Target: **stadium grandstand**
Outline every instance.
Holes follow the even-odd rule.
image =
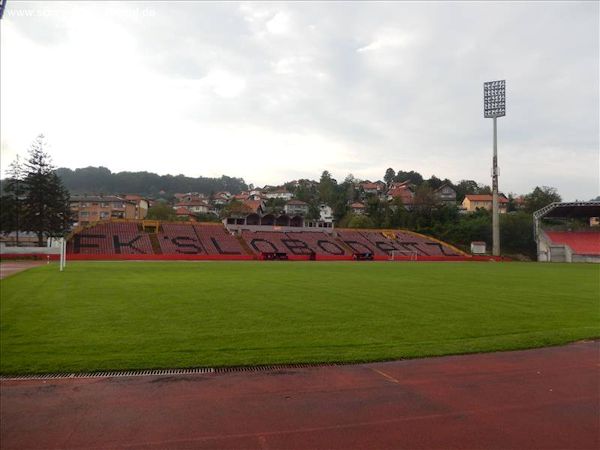
[[[282,259],[303,260],[351,260],[355,259],[398,260],[457,260],[472,259],[473,257],[450,245],[420,234],[402,230],[368,230],[298,227],[287,222],[288,226],[183,222],[131,221],[120,220],[94,223],[77,229],[68,237],[67,252],[69,259],[207,259],[220,260]]]
[[[533,213],[534,221],[534,235],[537,245],[538,261],[549,262],[591,262],[600,263],[600,227],[598,218],[600,217],[600,201],[593,201],[589,202],[555,202]]]

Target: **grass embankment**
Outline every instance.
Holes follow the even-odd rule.
[[[297,262],[141,263],[137,262],[97,263],[70,263],[65,272],[59,274],[56,265],[43,266],[12,276],[1,282],[0,372],[15,373],[263,364],[301,362],[358,361],[515,349],[559,344],[600,335],[600,269],[597,265],[514,263],[305,263]]]

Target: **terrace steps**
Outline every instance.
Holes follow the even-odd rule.
[[[163,253],[159,243],[157,233],[149,233],[149,236],[152,247],[154,254],[161,254]]]
[[[171,257],[179,255],[185,258],[202,257],[233,259],[253,259],[262,252],[270,252],[285,253],[294,257],[320,256],[326,258],[347,258],[356,253],[368,252],[379,258],[388,257],[391,251],[400,256],[407,256],[417,253],[421,256],[434,257],[460,256],[465,254],[457,251],[453,247],[429,237],[401,230],[372,230],[338,229],[330,233],[302,230],[286,231],[266,229],[256,231],[244,230],[239,234],[234,234],[220,224],[212,225],[193,223],[164,223],[153,228],[143,227],[141,223],[119,221],[102,223],[75,234],[68,247],[69,253],[79,253],[87,255],[163,255]]]
[[[246,254],[250,255],[254,255],[254,253],[250,247],[247,243],[242,237],[241,235],[236,235],[235,237]]]

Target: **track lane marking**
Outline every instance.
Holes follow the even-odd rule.
[[[265,437],[299,433],[312,433],[333,430],[340,430],[358,427],[373,426],[406,422],[447,418],[464,418],[464,416],[474,416],[478,414],[486,414],[503,412],[535,410],[540,408],[571,404],[588,401],[598,401],[597,396],[582,396],[565,399],[564,401],[552,401],[523,405],[515,405],[500,407],[473,408],[452,412],[404,416],[397,418],[358,422],[316,427],[309,427],[257,432],[224,434],[200,436],[194,438],[139,442],[128,444],[108,444],[102,447],[63,447],[63,450],[67,448],[72,449],[100,450],[107,447],[130,448],[174,444],[178,444],[218,440]],[[48,450],[55,447],[46,447]]]
[[[387,379],[387,380],[392,382],[396,384],[401,384],[399,380],[398,380],[392,376],[382,371],[375,368],[371,368],[369,369],[377,373]]]

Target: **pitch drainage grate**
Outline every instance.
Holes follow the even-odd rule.
[[[211,368],[193,368],[191,369],[172,369],[150,370],[120,371],[111,371],[80,373],[60,373],[42,374],[22,375],[0,376],[0,380],[36,380],[59,379],[99,378],[120,377],[153,376],[175,375],[200,374],[214,373],[216,371]]]
[[[351,363],[300,363],[298,364],[289,364],[229,367],[207,368],[173,369],[147,370],[121,371],[110,371],[79,373],[60,373],[38,374],[10,375],[0,376],[0,380],[4,381],[13,380],[38,380],[61,379],[100,378],[125,377],[156,376],[177,375],[223,373],[271,371],[288,369],[311,368],[346,365]]]
[[[217,373],[247,372],[252,372],[269,371],[290,369],[309,368],[345,365],[350,363],[299,363],[297,364],[281,364],[269,365],[249,366],[227,367],[223,367],[215,368],[213,372]]]

